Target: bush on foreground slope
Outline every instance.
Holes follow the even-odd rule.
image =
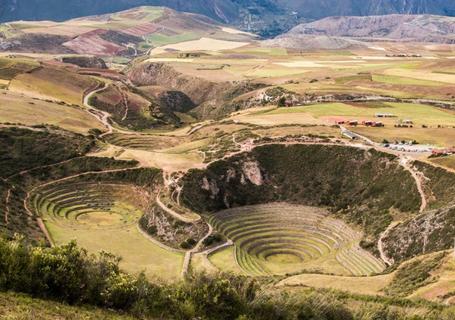
[[[194,275],[179,283],[169,284],[148,281],[143,275],[135,276],[124,273],[118,266],[119,258],[104,252],[97,255],[90,255],[73,242],[66,245],[51,248],[30,246],[21,237],[10,241],[0,239],[0,290],[26,293],[34,297],[49,299],[76,305],[84,304],[117,310],[144,319],[252,319],[303,319],[323,320],[378,319],[451,319],[452,311],[448,309],[437,308],[421,317],[408,317],[388,307],[368,304],[352,313],[333,293],[311,291],[295,295],[278,290],[268,290],[266,285],[250,278],[225,274],[214,276]]]

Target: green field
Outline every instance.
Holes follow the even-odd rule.
[[[210,255],[209,258],[210,262],[219,269],[227,272],[231,272],[239,274],[245,274],[245,272],[236,262],[235,258],[234,247],[228,247],[218,251]]]
[[[316,104],[312,105],[286,108],[279,108],[263,113],[262,116],[267,116],[287,114],[292,114],[290,117],[295,116],[294,114],[308,114],[315,118],[324,119],[335,117],[345,117],[345,120],[351,120],[355,119],[359,120],[366,119],[374,120],[377,113],[389,113],[394,114],[397,118],[379,119],[387,124],[393,124],[400,120],[408,119],[413,121],[417,125],[423,125],[436,126],[440,125],[449,126],[455,126],[455,112],[436,108],[431,106],[419,104],[405,103],[391,103],[387,102],[378,104],[374,103],[366,104],[361,103],[355,104],[338,103]]]
[[[157,46],[162,46],[170,44],[173,44],[181,42],[195,40],[201,37],[194,33],[188,32],[189,33],[184,33],[176,35],[153,34],[147,37],[146,38],[147,43],[148,43],[156,47]]]
[[[396,76],[388,75],[382,75],[376,74],[372,76],[373,80],[373,81],[385,83],[389,84],[404,85],[430,86],[439,86],[444,85],[444,83],[440,83],[433,81],[422,80],[410,78]]]

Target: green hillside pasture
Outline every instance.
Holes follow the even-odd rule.
[[[17,94],[0,91],[0,122],[5,123],[18,123],[30,126],[44,124],[56,125],[64,129],[78,133],[85,134],[92,128],[103,130],[104,126],[92,116],[80,108],[67,106],[26,97]]]
[[[55,244],[63,244],[75,239],[83,247],[93,253],[104,250],[122,257],[121,266],[127,271],[135,274],[144,271],[147,276],[153,278],[160,278],[167,281],[179,279],[183,258],[182,254],[164,249],[147,239],[138,229],[138,221],[142,214],[147,202],[147,197],[141,189],[130,185],[114,184],[104,184],[85,182],[66,182],[49,185],[37,191],[31,198],[31,206],[42,216]]]
[[[429,70],[419,70],[405,69],[394,68],[390,69],[384,70],[384,74],[394,76],[411,78],[420,80],[429,81],[442,82],[448,84],[455,84],[455,75],[451,74],[436,73]]]
[[[439,82],[428,80],[417,79],[397,76],[389,75],[382,75],[376,74],[372,76],[373,81],[395,85],[404,85],[427,86],[442,86],[446,85],[446,84]]]
[[[170,44],[175,44],[181,42],[187,41],[196,40],[201,37],[197,33],[187,32],[185,33],[174,35],[167,35],[156,33],[146,37],[146,42],[156,47],[162,46]]]
[[[362,234],[352,229],[343,222],[329,217],[326,210],[313,207],[299,206],[277,203],[264,205],[249,206],[221,211],[213,215],[210,220],[212,225],[235,243],[234,254],[234,259],[244,272],[252,276],[286,274],[309,270],[326,273],[361,276],[382,272],[385,264],[358,246]],[[218,264],[227,264],[226,259],[229,254],[226,250],[225,256],[218,257]],[[217,263],[212,256],[212,262]]]

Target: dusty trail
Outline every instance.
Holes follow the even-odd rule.
[[[426,159],[419,159],[419,161],[423,162],[432,166],[437,167],[443,169],[447,171],[455,174],[455,169],[444,166],[430,161]]]
[[[11,189],[12,188],[8,189],[7,194],[5,200],[5,224],[8,225],[9,223],[9,214],[10,212],[9,203],[11,195]]]
[[[383,260],[386,265],[390,266],[394,264],[394,259],[392,258],[388,258],[387,255],[384,250],[384,245],[383,241],[390,231],[392,229],[400,223],[401,222],[392,222],[387,228],[380,236],[377,246],[380,254],[381,259]]]
[[[191,262],[192,254],[199,252],[201,247],[203,246],[203,242],[213,233],[213,228],[210,224],[206,223],[209,229],[207,233],[204,237],[200,239],[193,249],[186,251],[182,267],[181,275],[184,277],[188,274],[189,267]],[[161,202],[160,197],[161,192],[158,192],[156,199],[156,203],[160,208],[173,217],[177,219],[186,223],[194,223],[200,221],[202,218],[198,215],[197,219],[185,217],[175,211],[171,209],[166,206]],[[163,180],[164,184],[167,188],[172,185],[179,184],[172,178],[170,173],[163,171]]]
[[[229,239],[228,241],[217,246],[206,250],[201,252],[200,253],[207,256],[213,253],[226,247],[232,246],[234,243],[233,241]]]
[[[83,104],[89,111],[87,112],[98,120],[106,127],[108,131],[107,132],[103,134],[103,136],[109,134],[113,132],[113,128],[111,124],[109,122],[110,114],[104,111],[99,110],[89,104],[90,99],[96,94],[108,88],[109,84],[105,83],[103,87],[94,90],[85,95],[84,99],[83,100]]]
[[[87,110],[90,115],[94,117],[103,124],[108,131],[99,136],[103,137],[114,132],[122,133],[126,134],[135,135],[139,135],[141,134],[119,129],[112,126],[109,120],[111,116],[108,112],[99,110],[93,106],[89,103],[91,97],[96,94],[106,89],[110,85],[106,82],[103,87],[94,90],[86,94],[83,100],[83,105],[89,110]]]
[[[364,141],[369,145],[374,146],[375,146],[379,145],[370,139],[364,136],[353,132],[349,130],[343,126],[339,125],[341,132],[342,135],[347,133],[355,136],[360,139]]]
[[[399,162],[402,167],[411,174],[415,181],[419,194],[421,198],[421,205],[418,213],[423,213],[425,210],[428,204],[427,198],[424,189],[423,185],[425,177],[422,173],[416,170],[409,162],[412,160],[407,157],[402,155],[401,154]],[[380,253],[381,258],[388,266],[393,265],[394,261],[393,258],[388,258],[384,250],[384,245],[383,241],[390,231],[401,222],[392,222],[384,232],[380,236],[377,246]]]
[[[87,111],[91,116],[96,118],[108,131],[100,135],[100,138],[110,134],[115,132],[134,136],[155,136],[152,134],[150,134],[124,130],[117,128],[112,125],[109,120],[112,116],[108,112],[100,110],[90,104],[89,102],[92,96],[106,89],[110,85],[106,82],[103,87],[94,90],[90,92],[85,95],[83,100],[83,104],[87,109]],[[205,122],[196,125],[188,130],[189,131],[184,135],[188,137],[208,124]],[[121,95],[124,101],[125,107],[125,113],[123,116],[122,120],[125,120],[128,114],[129,110],[129,106],[127,97],[125,95]]]
[[[173,210],[169,208],[162,203],[160,199],[160,194],[159,192],[156,198],[156,202],[161,209],[175,218],[181,221],[188,223],[193,223],[197,222],[201,220],[201,218],[199,215],[198,218],[189,218],[185,217]]]
[[[410,172],[416,183],[417,188],[421,198],[421,205],[419,211],[421,213],[426,209],[427,205],[428,204],[426,195],[424,191],[424,187],[423,186],[425,177],[422,173],[418,171],[411,165],[408,163],[412,160],[405,156],[401,156],[400,159],[400,164],[403,168],[409,172]]]
[[[207,222],[209,229],[207,233],[204,237],[200,239],[194,248],[186,252],[182,269],[182,277],[185,277],[188,273],[189,268],[191,261],[192,255],[195,253],[199,252],[201,247],[203,246],[203,242],[213,233],[213,227],[209,224]]]
[[[129,108],[128,99],[126,95],[122,92],[122,96],[123,102],[125,106],[125,112],[122,118],[122,122],[123,121],[127,118],[129,110]]]

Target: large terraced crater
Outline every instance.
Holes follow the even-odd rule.
[[[385,266],[383,262],[358,246],[363,233],[353,229],[341,220],[332,218],[327,210],[321,208],[281,203],[272,203],[263,205],[247,206],[225,210],[215,213],[210,219],[211,224],[235,243],[234,253],[236,261],[245,272],[252,275],[282,274],[306,271],[328,272],[360,276],[381,272]]]
[[[183,187],[180,200],[188,207],[202,214],[215,229],[233,242],[234,246],[215,253],[208,259],[220,269],[225,268],[227,259],[231,259],[245,273],[251,275],[275,275],[305,272],[318,272],[334,274],[360,276],[381,273],[386,267],[378,247],[378,239],[393,219],[393,215],[401,212],[411,215],[418,212],[421,201],[414,178],[400,163],[395,156],[370,149],[331,145],[268,145],[210,164],[205,170],[192,170],[182,179]]]

